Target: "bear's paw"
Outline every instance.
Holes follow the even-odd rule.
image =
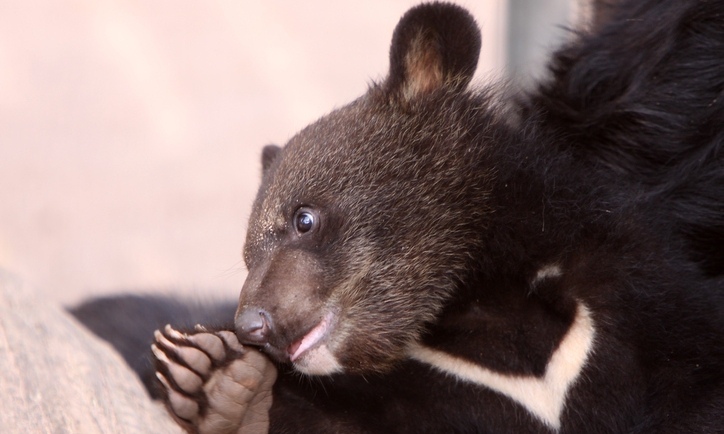
[[[210,433],[267,433],[269,425],[269,411],[272,401],[272,387],[276,379],[276,369],[267,358],[255,349],[242,346],[233,331],[210,331],[198,325],[194,333],[183,333],[174,329],[169,325],[154,333],[155,339],[152,349],[157,368],[156,375],[164,392],[166,405],[173,418],[188,432],[201,434]]]

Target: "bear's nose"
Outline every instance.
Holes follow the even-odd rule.
[[[271,331],[272,325],[270,315],[263,309],[251,307],[245,309],[238,314],[235,321],[236,333],[239,339],[242,344],[263,345],[267,343]]]

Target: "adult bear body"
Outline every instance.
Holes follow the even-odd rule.
[[[724,1],[622,1],[609,22],[560,51],[554,61],[554,78],[515,104],[490,89],[467,89],[477,61],[481,38],[470,14],[455,5],[436,3],[415,7],[403,17],[393,36],[389,76],[357,100],[304,129],[283,148],[265,148],[263,178],[250,221],[244,255],[249,270],[236,313],[236,334],[205,331],[183,334],[169,328],[158,333],[154,350],[171,412],[191,431],[243,432],[252,428],[274,432],[557,432],[562,433],[661,432],[721,432],[724,421],[724,293],[722,251],[724,207]],[[280,373],[269,396],[276,373],[254,347],[279,364]],[[242,385],[225,391],[218,384]]]

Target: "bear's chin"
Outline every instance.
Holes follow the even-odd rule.
[[[344,371],[342,367],[335,355],[331,352],[325,342],[308,350],[294,360],[293,365],[296,370],[304,374],[311,375],[328,375]]]
[[[310,375],[327,375],[343,371],[341,364],[328,346],[330,335],[335,327],[337,318],[333,311],[328,311],[321,321],[310,330],[301,338],[291,344],[287,349],[287,353],[295,369],[302,373]]]

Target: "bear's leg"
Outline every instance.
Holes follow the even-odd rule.
[[[231,331],[210,331],[198,326],[194,333],[182,333],[167,325],[163,330],[156,331],[152,349],[157,365],[157,376],[164,389],[167,407],[179,424],[189,432],[202,434],[211,433],[267,433],[269,426],[269,411],[272,401],[272,387],[276,379],[276,369],[267,358],[255,349],[243,347]]]

